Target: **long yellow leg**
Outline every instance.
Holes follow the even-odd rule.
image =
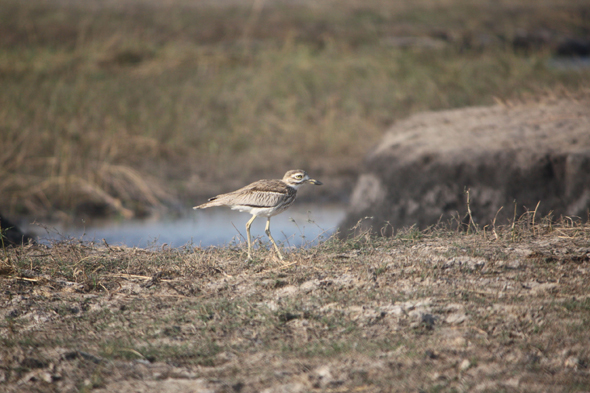
[[[258,216],[253,215],[251,219],[247,222],[246,227],[247,231],[248,251],[248,260],[251,260],[251,239],[250,228],[252,223],[255,219]]]
[[[284,259],[279,249],[272,236],[271,237],[270,226],[270,217],[268,217],[266,226],[265,231],[270,240],[274,246],[278,254],[280,259],[282,260]]]

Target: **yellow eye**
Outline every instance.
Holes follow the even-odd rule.
[[[297,174],[296,176],[295,174],[295,178],[298,180],[302,179],[303,177],[304,176],[300,174]]]

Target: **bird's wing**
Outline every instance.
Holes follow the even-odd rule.
[[[219,196],[219,200],[225,199],[227,204],[231,201],[231,205],[239,205],[257,207],[272,207],[280,205],[284,203],[294,196],[293,190],[290,190],[288,186],[279,180],[261,180],[231,193]]]

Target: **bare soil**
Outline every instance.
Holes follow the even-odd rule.
[[[440,228],[426,232],[409,229],[392,238],[374,237],[367,233],[348,240],[331,239],[314,248],[290,250],[286,261],[278,262],[267,243],[259,243],[255,262],[245,263],[245,247],[139,250],[70,242],[47,247],[31,246],[0,251],[0,383],[6,392],[262,392],[389,392],[393,391],[546,392],[590,391],[590,296],[590,225],[568,221],[555,225],[546,220],[536,224],[529,221],[488,232],[469,233]]]

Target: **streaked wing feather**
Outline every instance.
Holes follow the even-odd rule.
[[[234,205],[241,205],[257,207],[273,207],[279,205],[283,203],[289,199],[289,194],[286,193],[251,190],[248,190],[248,192],[237,194],[232,195],[231,204]]]
[[[225,194],[218,195],[208,200],[211,202],[210,206],[230,205],[241,205],[255,207],[273,207],[292,202],[297,192],[293,188],[289,187],[281,180],[260,180],[235,191]]]

